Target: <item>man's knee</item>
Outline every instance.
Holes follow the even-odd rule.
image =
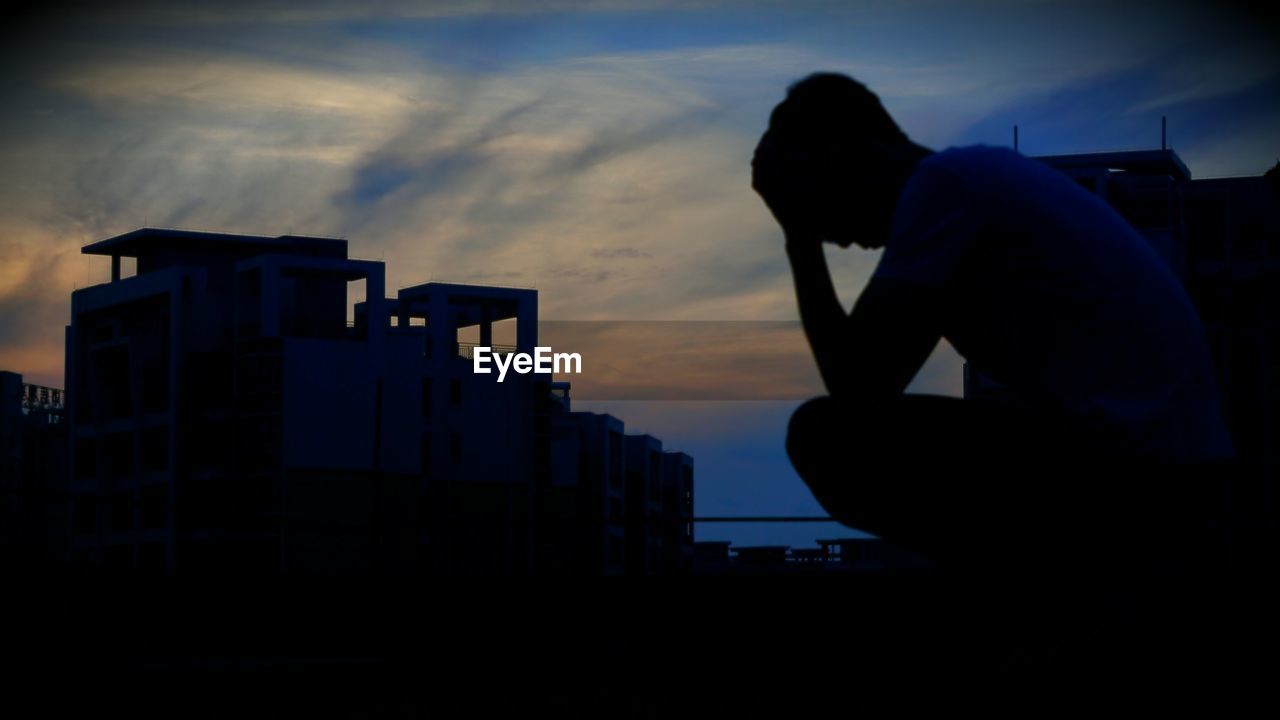
[[[793,466],[800,472],[801,466],[807,466],[813,461],[815,453],[825,444],[823,436],[831,424],[833,415],[832,408],[834,401],[828,397],[817,397],[807,401],[794,411],[789,422],[786,439],[786,449]]]
[[[900,501],[892,496],[893,485],[883,467],[883,459],[873,440],[868,442],[867,427],[875,421],[866,407],[854,408],[828,397],[819,397],[808,401],[795,410],[789,422],[786,447],[793,466],[821,506],[837,520],[849,526],[883,535],[895,535],[896,525],[892,515],[900,510]]]

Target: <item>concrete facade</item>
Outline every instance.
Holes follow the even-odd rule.
[[[529,289],[432,282],[404,288],[387,298],[384,263],[348,258],[345,240],[289,236],[265,237],[146,228],[88,245],[82,252],[112,257],[112,281],[73,292],[66,347],[71,451],[70,557],[75,566],[111,571],[296,574],[421,573],[526,575],[547,572],[614,574],[625,569],[617,556],[626,531],[617,502],[627,499],[617,471],[626,456],[622,422],[610,416],[570,412],[567,384],[536,374],[475,374],[471,360],[476,345],[490,346],[495,353],[532,352],[537,345],[537,291]],[[662,512],[648,490],[660,473],[647,469],[639,475],[648,512]],[[137,274],[123,278],[121,258],[136,258]]]

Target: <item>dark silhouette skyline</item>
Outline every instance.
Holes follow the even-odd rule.
[[[1260,8],[1229,3],[57,3],[6,7],[0,24],[0,552],[9,670],[2,710],[13,716],[339,717],[820,717],[898,710],[1041,713],[1047,709],[1211,715],[1267,706],[1280,637],[1277,620],[1276,163],[1280,59],[1272,20]],[[1170,503],[1172,474],[1087,461],[1069,449],[1050,458],[1009,446],[1011,434],[1038,447],[1037,426],[974,423],[941,444],[976,459],[1023,460],[1068,496],[1101,498],[1116,532],[1102,533],[1097,503],[1075,512],[1053,503],[1042,525],[1003,490],[962,521],[935,506],[961,541],[907,546],[812,520],[823,513],[785,454],[786,418],[822,379],[793,319],[797,316],[776,225],[748,186],[746,163],[782,88],[815,66],[846,69],[882,93],[885,107],[923,147],[1005,145],[1019,127],[1018,149],[1117,211],[1178,277],[1204,326],[1237,463]],[[167,324],[162,304],[143,301],[69,333],[72,288],[88,299],[151,286],[181,272],[79,251],[132,228],[198,228],[267,244],[247,276],[195,273],[171,288],[177,306],[208,311]],[[529,308],[626,358],[609,372],[567,386],[508,376],[502,387],[404,381],[479,344],[487,311],[494,345],[518,348],[526,323],[495,317]],[[917,393],[962,394],[959,355],[942,345],[910,385]],[[427,345],[440,323],[416,315],[435,292],[462,295],[468,329]],[[846,306],[879,257],[873,253],[842,254],[831,268]],[[945,406],[1000,396],[1002,375],[976,360],[963,373],[963,397]],[[349,237],[351,256],[386,259],[383,292],[349,279],[378,265],[337,254],[324,238]],[[278,298],[279,323],[254,328],[251,309]],[[1125,473],[1142,480],[1126,498],[1109,491],[1108,478]],[[676,377],[657,357],[699,356]],[[889,442],[872,445],[864,460],[895,462]],[[946,467],[942,455],[913,452],[913,464]],[[685,473],[696,457],[696,514]],[[735,522],[759,517],[801,518],[796,524]],[[982,505],[975,495],[955,487],[957,505]],[[89,393],[71,381],[96,366]]]
[[[839,662],[810,670],[806,680],[835,688],[855,674],[863,700],[886,699],[919,682],[937,683],[954,703],[1000,704],[1015,698],[978,681],[986,677],[1044,699],[1071,688],[1068,700],[1087,704],[1110,692],[1160,705],[1170,683],[1249,689],[1270,666],[1246,659],[1238,648],[1274,636],[1266,612],[1268,594],[1250,584],[1275,570],[1269,390],[1271,344],[1253,342],[1270,324],[1273,304],[1260,281],[1275,250],[1275,191],[1263,177],[1197,181],[1177,176],[1151,190],[1153,166],[1140,154],[1044,159],[1118,207],[1142,234],[1183,262],[1181,274],[1206,323],[1242,472],[1216,477],[1203,508],[1223,510],[1202,534],[1173,526],[1145,539],[1162,553],[1176,547],[1211,579],[1171,584],[1134,572],[1132,547],[1067,534],[1048,556],[1045,545],[1010,545],[1004,536],[960,559],[959,567],[988,566],[998,556],[1000,573],[940,573],[930,558],[878,541],[833,539],[816,550],[703,543],[688,549],[696,574],[674,595],[665,584],[592,585],[562,565],[537,585],[496,584],[477,578],[449,585],[451,593],[373,573],[354,583],[248,573],[262,564],[246,553],[232,572],[158,579],[109,572],[94,579],[10,574],[30,590],[16,599],[19,616],[31,618],[9,645],[11,657],[23,657],[31,691],[109,668],[120,684],[103,696],[62,696],[50,706],[72,709],[133,703],[152,711],[177,705],[225,715],[253,696],[262,712],[457,714],[541,709],[608,714],[619,708],[813,714],[826,705],[825,695],[800,695],[769,683],[770,673],[838,645],[854,649]],[[368,341],[370,306],[347,324],[342,304],[281,304],[328,311],[280,324],[310,347]],[[165,376],[140,355],[129,393],[116,381],[99,389],[104,409],[139,414],[174,397],[147,390]],[[12,416],[46,429],[71,427],[54,402],[13,375]],[[570,425],[605,438],[621,421],[597,414],[567,413],[567,388],[546,386],[552,439]],[[197,398],[262,409],[276,373],[258,365],[235,369],[258,382],[253,392],[229,393],[218,383],[191,383]],[[574,558],[551,550],[587,547],[575,541],[575,523],[553,524],[534,550],[546,557]],[[146,320],[162,306],[130,305],[131,329],[142,337],[165,324]],[[49,522],[74,523],[75,502],[57,492],[26,496],[69,511]],[[475,675],[462,668],[492,662],[482,647],[500,649],[513,669]],[[426,345],[410,304],[396,306],[395,326]],[[1070,578],[1031,571],[1065,556],[1084,568]],[[167,456],[143,437],[134,457],[140,471]],[[548,493],[535,512],[563,520],[566,496]],[[510,507],[506,491],[486,498],[447,497],[479,508]],[[554,648],[566,657],[567,678],[547,668],[539,649]],[[129,461],[103,445],[94,463],[119,470]],[[155,508],[143,496],[133,508],[144,536]],[[232,621],[239,630],[216,633],[194,621],[203,616]],[[243,307],[230,317],[232,332],[257,333]],[[110,494],[95,521],[128,516]],[[840,620],[800,630],[795,623],[817,611]],[[238,497],[205,508],[243,518]],[[247,356],[262,361],[281,351],[250,341]],[[142,698],[122,687],[154,682],[166,690]],[[422,655],[425,646],[455,660],[440,670]],[[433,387],[429,405],[452,403],[453,391]],[[979,375],[970,372],[969,394],[994,391]],[[119,280],[120,287],[143,287],[157,271]],[[698,638],[698,654],[675,653],[681,638]],[[599,476],[607,489],[614,462],[599,455]],[[623,557],[667,558],[625,543]],[[326,694],[300,689],[321,677],[334,684]],[[422,412],[426,398],[419,392],[398,399]],[[606,448],[611,442],[580,436],[581,448]],[[622,474],[624,489],[630,478],[651,473],[639,465]],[[222,694],[204,695],[213,678],[223,678]],[[134,239],[156,241],[170,231],[144,231]],[[269,425],[232,429],[260,437]],[[113,340],[98,338],[111,366]],[[1103,478],[1116,468],[1082,468]],[[494,289],[459,286],[486,298]],[[454,337],[448,358],[467,348]],[[597,497],[628,500],[625,489]],[[646,680],[659,668],[671,682]],[[277,462],[270,453],[248,454],[262,462]],[[107,417],[109,436],[125,427]],[[493,696],[495,681],[512,692]],[[579,478],[596,474],[591,459]],[[320,272],[320,293],[333,274]],[[489,553],[506,572],[511,562]],[[340,491],[327,507],[344,505]]]
[[[570,410],[570,383],[513,372],[502,381],[473,371],[471,355],[478,344],[500,353],[532,352],[538,344],[536,290],[430,282],[385,295],[383,262],[349,259],[344,240],[292,236],[268,237],[145,228],[86,246],[82,252],[111,258],[112,281],[74,292],[68,336],[70,471],[69,566],[75,571],[120,574],[254,576],[607,575],[689,573],[692,563],[693,459],[648,436],[625,436],[620,419]],[[511,335],[511,346],[495,343],[495,325]],[[134,259],[136,274],[123,276],[123,258]]]
[[[1231,429],[1242,456],[1240,476],[1200,489],[1203,505],[1228,516],[1200,539],[1216,548],[1191,550],[1225,563],[1227,557],[1239,565],[1263,565],[1274,539],[1275,511],[1273,469],[1265,449],[1272,423],[1266,392],[1260,392],[1272,350],[1265,341],[1260,346],[1253,338],[1270,323],[1258,274],[1270,252],[1267,238],[1274,232],[1274,221],[1266,209],[1275,198],[1271,183],[1264,178],[1193,180],[1172,150],[1046,157],[1042,161],[1065,172],[1076,184],[1096,193],[1126,216],[1189,288],[1208,328],[1219,386],[1223,389]],[[320,320],[287,319],[290,333],[323,337]],[[1000,392],[977,373],[968,372],[966,395]],[[104,500],[93,508],[94,522],[111,523],[111,501]],[[149,440],[138,461],[139,467],[171,452],[157,450]],[[75,528],[70,506],[64,506],[53,514]],[[954,532],[980,535],[982,530],[967,521]],[[138,500],[134,509],[154,523],[153,513],[137,509],[157,505]],[[1223,263],[1244,270],[1224,274]],[[1150,499],[1140,492],[1131,501],[1137,504]],[[343,323],[338,335],[357,331]],[[1026,439],[1026,447],[1035,447],[1037,439]],[[95,454],[95,463],[107,464]],[[336,314],[331,324],[339,328]]]
[[[1197,176],[1254,175],[1274,163],[1275,51],[1261,19],[1217,6],[1111,7],[1051,3],[1020,9],[1001,2],[958,8],[930,2],[863,12],[826,5],[768,5],[748,14],[708,5],[691,14],[638,8],[635,15],[571,8],[555,15],[462,3],[448,19],[393,4],[376,12],[335,6],[322,13],[242,6],[231,12],[142,2],[115,8],[28,8],[5,23],[3,91],[13,111],[0,134],[9,158],[4,207],[8,272],[0,276],[0,363],[43,385],[62,386],[62,336],[71,288],[102,280],[107,263],[77,254],[80,245],[144,225],[274,234],[298,233],[351,237],[353,255],[395,259],[392,287],[430,277],[542,287],[542,318],[786,320],[795,316],[765,208],[742,188],[742,166],[783,86],[806,69],[779,58],[805,58],[839,67],[872,67],[889,109],[929,144],[1006,143],[1019,122],[1024,153],[1037,154],[1153,146],[1166,113],[1170,139]],[[741,492],[733,465],[748,432],[764,448],[791,409],[782,405],[689,410],[676,405],[645,429],[688,448],[683,429],[695,425],[702,500],[724,514]],[[792,515],[817,513],[778,446],[754,459],[774,479],[750,487],[751,498]],[[959,365],[950,354],[925,373],[931,392],[959,394]],[[844,267],[846,287],[854,289],[874,258],[864,256]],[[480,38],[498,38],[505,58],[497,66]],[[778,539],[743,531],[725,536],[756,543]],[[637,74],[626,57],[653,66]]]

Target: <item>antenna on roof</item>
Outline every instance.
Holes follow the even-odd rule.
[[[1013,150],[1018,151],[1019,146],[1018,125],[1014,123],[1013,128]]]
[[[1167,120],[1166,116],[1162,115],[1161,122],[1161,149],[1162,151],[1167,149]]]

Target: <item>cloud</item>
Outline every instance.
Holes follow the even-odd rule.
[[[294,0],[226,0],[214,4],[194,1],[160,2],[146,0],[124,4],[132,11],[123,13],[117,8],[97,12],[90,6],[90,14],[100,21],[119,22],[125,17],[136,16],[136,22],[206,26],[238,25],[246,23],[294,26],[358,21],[367,22],[388,22],[500,15],[520,17],[571,12],[578,13],[598,13],[674,11],[718,6],[724,3],[699,0],[544,0],[535,3],[522,0],[434,0],[427,2],[412,0],[385,0],[375,3],[353,3],[346,0],[313,0],[309,2]]]
[[[1023,153],[1048,154],[1160,147],[1161,116],[1168,116],[1169,143],[1191,167],[1196,178],[1205,170],[1210,174],[1260,174],[1267,166],[1266,158],[1280,149],[1272,128],[1280,116],[1280,63],[1270,67],[1244,69],[1207,85],[1194,57],[1173,62],[1163,57],[1018,98],[1005,106],[995,108],[962,133],[967,142],[1008,135],[1014,122],[1020,125]],[[1240,152],[1246,146],[1253,152]]]
[[[22,372],[30,382],[61,387],[64,328],[69,319],[68,298],[63,288],[72,285],[73,264],[67,256],[70,251],[38,252],[23,236],[21,229],[11,227],[8,239],[0,244],[0,369]]]
[[[61,386],[62,338],[72,288],[105,279],[106,267],[78,254],[80,245],[146,224],[271,234],[291,232],[348,237],[353,255],[386,259],[389,289],[433,279],[538,286],[545,320],[793,321],[797,316],[780,233],[749,187],[748,159],[771,108],[791,81],[819,68],[847,72],[867,82],[911,136],[933,147],[965,142],[1007,142],[1012,122],[1022,122],[1026,148],[1091,150],[1151,143],[1162,112],[1171,115],[1171,137],[1198,175],[1263,171],[1276,157],[1275,52],[1255,18],[1246,23],[1212,6],[1140,3],[759,2],[751,3],[614,1],[541,3],[450,0],[428,3],[137,3],[34,10],[0,28],[0,288],[0,366]],[[697,458],[700,513],[821,513],[788,464],[781,442],[794,401],[736,402],[586,402],[622,416],[631,431],[650,431]],[[820,391],[816,369],[795,335],[784,344],[720,341],[688,373],[649,386],[668,393],[741,388],[768,377],[791,396]],[[944,342],[913,381],[913,392],[960,393],[960,359]],[[879,256],[857,251],[828,253],[841,301],[850,306]],[[665,338],[676,357],[708,347],[706,337]]]
[[[773,234],[769,219],[747,186],[745,171],[753,138],[725,122],[726,104],[700,82],[649,70],[666,66],[687,68],[705,62],[736,64],[748,61],[742,52],[692,49],[681,55],[663,52],[660,58],[610,55],[535,66],[509,76],[485,77],[460,87],[411,120],[352,170],[350,182],[333,200],[363,238],[377,238],[379,254],[401,259],[401,272],[426,271],[464,281],[504,268],[521,268],[523,277],[544,287],[543,315],[568,318],[587,309],[598,317],[687,317],[707,302],[718,303],[726,296],[758,296],[762,287],[773,286],[765,316],[785,317],[786,268],[776,241],[753,243],[751,239]],[[741,319],[762,308],[751,302],[738,310]]]
[[[644,259],[651,258],[652,254],[648,252],[634,248],[626,247],[619,248],[598,248],[590,252],[590,257],[595,258],[608,260],[617,259]]]
[[[1136,118],[1162,104],[1201,104],[1232,63],[1263,67],[1254,50],[1214,55],[1200,46],[1185,62],[1223,58],[1180,96],[1176,71],[1148,95],[1072,95],[1177,44],[1181,14],[1149,18],[1150,33],[1134,35],[1130,22],[1149,8],[1107,23],[1096,7],[980,5],[960,11],[945,3],[874,5],[761,3],[752,17],[706,4],[672,16],[647,3],[562,4],[533,16],[514,4],[459,2],[422,5],[270,4],[264,9],[200,6],[88,12],[46,27],[44,44],[24,39],[8,51],[18,67],[0,76],[9,111],[0,120],[0,216],[6,239],[25,257],[48,253],[61,286],[29,299],[62,310],[81,263],[78,245],[147,224],[272,234],[292,232],[349,237],[355,256],[385,258],[391,288],[435,278],[539,286],[544,319],[794,320],[796,311],[778,230],[749,187],[747,161],[770,108],[789,81],[820,67],[848,71],[868,81],[912,135],[933,143],[1006,138],[1009,116],[1028,108],[1058,113],[1062,99],[1108,103],[1122,97]],[[831,253],[842,301],[850,305],[877,260],[875,253]],[[473,63],[476,22],[506,29],[498,63]],[[0,296],[33,291],[11,272],[0,271]],[[1092,143],[1087,122],[1063,124],[1063,135]],[[445,16],[477,19],[455,27]],[[10,343],[35,342],[14,331]]]
[[[752,238],[773,234],[766,215],[742,179],[751,138],[722,128],[724,107],[703,85],[719,71],[705,70],[696,82],[650,72],[705,63],[738,66],[750,62],[748,51],[700,49],[653,58],[609,56],[531,66],[506,77],[465,77],[423,59],[386,75],[368,66],[301,67],[292,56],[270,58],[193,48],[175,56],[145,48],[87,53],[94,61],[51,68],[41,92],[22,99],[51,108],[58,121],[48,128],[32,124],[0,140],[24,172],[0,179],[10,189],[0,209],[43,229],[21,241],[25,250],[56,248],[57,262],[75,265],[78,245],[146,224],[261,233],[300,232],[351,236],[353,255],[388,258],[391,288],[428,279],[505,279],[544,286],[543,313],[549,316],[652,317],[787,317],[786,271],[775,240],[751,245]]]

